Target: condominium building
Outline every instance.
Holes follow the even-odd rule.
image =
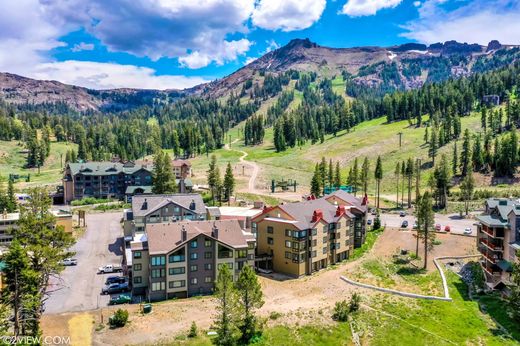
[[[162,300],[177,297],[179,298],[212,293],[219,268],[225,265],[231,269],[236,280],[241,269],[246,265],[253,266],[255,257],[255,239],[253,234],[242,228],[238,220],[209,220],[207,221],[185,221],[170,223],[157,223],[147,225],[145,235],[140,240],[131,242],[133,294],[143,295],[150,300]]]
[[[262,269],[269,269],[295,277],[309,274],[346,259],[350,257],[355,246],[355,238],[356,222],[358,224],[360,244],[364,243],[364,237],[366,218],[366,207],[354,197],[328,195],[323,198],[294,203],[281,204],[271,208],[267,208],[252,220],[252,228],[257,238],[257,258],[259,267],[266,266]],[[350,202],[346,203],[347,198]]]
[[[477,217],[478,221],[477,228],[477,246],[479,251],[482,255],[481,263],[484,270],[488,287],[494,289],[506,289],[509,282],[512,269],[512,263],[519,261],[520,241],[520,200],[491,198],[486,201],[484,213]]]

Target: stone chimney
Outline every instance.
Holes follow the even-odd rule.
[[[143,210],[147,210],[148,206],[147,203],[147,199],[145,198],[141,208]]]
[[[190,211],[191,210],[195,210],[196,208],[196,203],[193,198],[189,206]]]
[[[181,229],[181,236],[182,242],[185,242],[187,239],[187,229],[186,231],[184,224]]]
[[[212,236],[213,238],[218,239],[218,231],[219,233],[218,227],[217,227],[215,222],[213,223]]]

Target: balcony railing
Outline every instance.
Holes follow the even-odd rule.
[[[492,237],[493,238],[504,238],[504,230],[502,229],[498,230],[484,226],[484,227],[481,228],[482,232]]]
[[[484,265],[483,268],[489,275],[496,276],[500,276],[501,274],[501,272],[496,268],[491,267],[487,266]]]
[[[497,260],[501,259],[498,257],[500,256],[494,255],[490,255],[486,253],[483,252],[482,255],[490,262],[494,264],[496,264]]]
[[[503,247],[501,245],[497,244],[495,244],[486,239],[481,239],[480,242],[482,244],[489,249],[496,252],[501,252],[503,251]]]

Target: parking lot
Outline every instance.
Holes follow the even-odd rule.
[[[443,231],[447,225],[451,228],[451,233],[458,234],[464,234],[464,230],[467,228],[471,228],[472,232],[469,236],[476,236],[476,227],[473,223],[477,222],[473,219],[469,218],[468,219],[460,218],[458,214],[435,214],[435,224],[440,224]],[[408,229],[411,230],[415,222],[415,215],[408,215],[402,217],[398,214],[381,213],[381,221],[382,225],[395,228],[400,228],[404,220],[408,220]]]
[[[97,268],[106,264],[121,264],[122,256],[122,229],[120,224],[121,212],[86,215],[87,230],[74,246],[72,250],[76,252],[77,266],[66,267],[59,278],[52,278],[49,287],[50,296],[45,305],[45,314],[90,310],[107,305],[110,298],[108,295],[101,295],[100,293],[105,281],[109,274],[97,274]]]

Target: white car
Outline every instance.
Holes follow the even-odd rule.
[[[464,234],[468,234],[466,235],[472,234],[472,229],[469,227],[467,227],[466,229],[465,227]]]
[[[65,266],[73,266],[77,265],[77,259],[71,258],[67,258],[63,260],[62,263]]]

